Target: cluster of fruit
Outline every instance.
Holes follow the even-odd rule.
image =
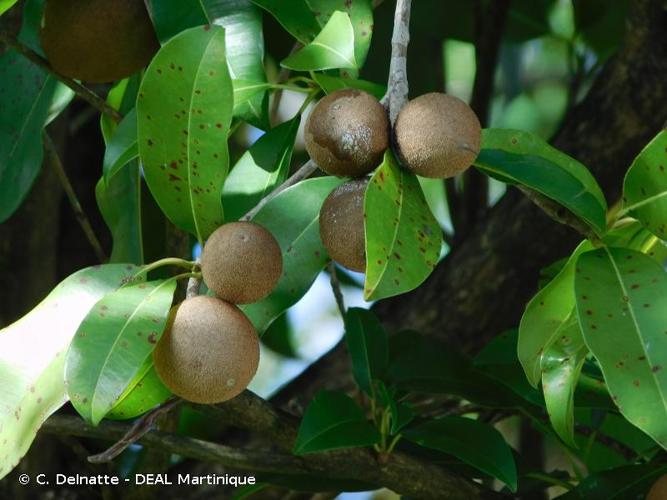
[[[154,365],[161,380],[175,394],[189,401],[212,404],[233,398],[246,388],[254,376],[259,362],[259,345],[257,333],[249,319],[235,304],[245,304],[258,301],[270,294],[282,274],[282,257],[280,247],[272,234],[260,225],[250,222],[234,222],[222,225],[209,237],[202,252],[201,265],[204,282],[215,297],[202,295],[187,299],[171,310],[167,326],[153,353]]]
[[[331,257],[346,268],[364,273],[366,265],[365,249],[364,196],[368,180],[366,176],[380,164],[391,140],[403,166],[418,176],[443,179],[457,175],[470,166],[479,153],[481,142],[481,128],[478,118],[467,104],[456,97],[439,93],[429,93],[416,98],[405,105],[399,113],[392,132],[385,108],[371,95],[360,90],[347,89],[334,92],[319,101],[309,116],[305,129],[306,148],[313,161],[323,170],[331,175],[354,178],[335,189],[324,202],[320,214],[320,232],[323,243]]]

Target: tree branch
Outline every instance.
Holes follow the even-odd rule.
[[[0,40],[15,50],[35,64],[46,70],[76,93],[80,97],[92,106],[108,116],[116,122],[120,122],[123,117],[118,111],[111,106],[101,97],[96,94],[86,87],[80,84],[74,80],[59,73],[52,67],[46,59],[28,47],[19,42],[16,38],[6,31],[0,29]]]
[[[411,7],[411,0],[397,0],[394,21],[394,25],[392,39],[392,48],[388,82],[386,95],[382,98],[382,103],[387,109],[392,127],[395,123],[398,114],[404,105],[407,103],[409,90],[407,76],[407,50],[410,37],[409,30]]]

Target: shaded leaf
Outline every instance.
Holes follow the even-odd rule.
[[[271,13],[286,30],[299,41],[305,44],[309,43],[317,34],[320,30],[320,26],[315,16],[310,9],[307,0],[290,0],[288,3],[283,0],[251,0],[257,5]]]
[[[275,319],[264,333],[261,339],[262,344],[277,353],[288,358],[300,358],[294,346],[292,327],[287,313],[283,313]]]
[[[305,410],[304,416],[299,428],[295,446],[294,453],[299,455],[321,451],[343,448],[347,448],[373,445],[380,441],[380,435],[373,425],[367,421],[362,410],[353,400],[343,393],[328,391],[319,391]]]
[[[140,371],[133,381],[129,384],[127,389],[114,406],[107,414],[105,418],[121,420],[133,418],[143,414],[155,407],[163,403],[172,396],[171,391],[163,385],[153,365],[152,357],[149,357]]]
[[[667,466],[656,464],[643,464],[639,465],[629,465],[595,473],[588,476],[574,489],[567,493],[558,497],[559,500],[624,500],[636,498],[643,498],[653,484],[659,477],[667,472]]]
[[[376,170],[367,187],[364,203],[364,210],[366,225],[366,257],[367,261],[364,294],[365,300],[377,300],[407,292],[419,286],[432,272],[438,261],[442,240],[442,232],[427,204],[417,178],[399,167],[393,154],[390,149],[385,155],[382,165]]]
[[[137,158],[139,154],[137,143],[137,121],[136,110],[132,108],[125,116],[113,133],[106,147],[103,163],[103,170],[104,180],[108,183],[111,178],[123,167],[133,160]]]
[[[576,29],[588,46],[592,48],[600,58],[607,58],[618,48],[625,32],[625,23],[631,2],[627,0],[573,0],[574,18]]]
[[[322,73],[314,73],[313,77],[317,83],[323,90],[327,94],[343,89],[352,88],[362,90],[369,93],[374,96],[379,100],[383,97],[386,92],[386,87],[369,81],[333,76]]]
[[[377,389],[377,397],[381,404],[385,408],[389,408],[391,416],[390,434],[395,435],[413,420],[417,414],[413,408],[404,403],[397,400],[398,391],[387,387],[382,381],[378,380],[374,382]]]
[[[163,45],[169,41],[172,37],[189,28],[206,24],[208,20],[200,0],[150,0],[151,13],[157,36]]]
[[[373,379],[381,379],[388,363],[388,338],[387,333],[378,319],[371,311],[359,308],[348,308],[345,317],[345,337],[352,364],[352,372],[357,385],[369,395],[373,397]]]
[[[222,188],[228,169],[227,135],[231,121],[233,103],[232,88],[225,57],[225,33],[223,28],[206,26],[187,30],[174,37],[162,47],[149,66],[142,82],[137,104],[139,153],[144,167],[145,179],[160,208],[175,225],[195,235],[201,243],[223,222],[223,213],[220,199]]]

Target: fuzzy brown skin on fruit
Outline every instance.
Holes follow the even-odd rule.
[[[320,100],[309,115],[305,126],[304,135],[306,148],[312,160],[324,171],[329,174],[344,177],[362,177],[379,165],[385,151],[389,146],[389,123],[385,109],[374,96],[362,91],[353,89],[346,89],[334,92]]]
[[[366,266],[365,241],[365,231],[363,205],[365,190],[369,179],[357,179],[341,185],[331,192],[322,205],[319,219],[321,239],[331,258],[348,269],[359,272],[365,272]]]
[[[125,78],[147,65],[160,47],[143,0],[47,0],[42,21],[41,43],[50,64],[58,72],[71,78],[96,83],[111,82]]]
[[[400,112],[395,123],[394,138],[398,154],[403,165],[417,175],[432,178],[447,178],[452,177],[466,170],[474,161],[479,153],[481,145],[481,127],[477,116],[467,104],[458,98],[440,93],[429,93],[413,99]]]
[[[172,309],[167,326],[153,353],[154,366],[161,380],[174,394],[188,401],[205,404],[217,403],[231,399],[243,391],[255,375],[259,360],[259,342],[255,329],[247,317],[236,306],[215,298],[206,296],[198,296],[187,300]]]
[[[258,224],[251,222],[233,222],[222,225],[209,237],[202,252],[201,265],[204,282],[220,299],[237,304],[243,304],[255,302],[269,295],[277,283],[282,273],[282,256],[280,246],[271,233]]]
[[[667,474],[663,475],[654,483],[646,497],[646,500],[667,500]]]

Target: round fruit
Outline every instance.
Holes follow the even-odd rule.
[[[154,365],[161,380],[173,393],[186,400],[198,403],[211,404],[229,400],[243,391],[248,385],[256,372],[259,360],[259,341],[254,327],[245,315],[235,306],[215,298],[204,296],[198,296],[187,300],[172,309],[167,327],[153,353]]]
[[[319,219],[321,239],[331,258],[348,269],[359,272],[364,272],[366,268],[364,215],[363,206],[365,190],[368,183],[368,179],[361,179],[351,181],[341,185],[331,192],[322,205]]]
[[[429,93],[416,98],[405,105],[399,113],[395,125],[395,139],[398,153],[403,165],[419,176],[434,178],[447,178],[455,176],[469,167],[478,155],[481,143],[481,127],[477,116],[466,103],[455,97],[440,93]]]
[[[65,76],[90,82],[104,83],[122,79],[145,67],[158,49],[159,44],[143,0],[47,0],[42,21],[41,44],[52,67]]]
[[[329,174],[344,177],[361,177],[373,170],[382,160],[383,154],[389,146],[389,123],[385,109],[374,96],[362,91],[353,89],[346,89],[334,92],[320,100],[309,115],[304,132],[306,148],[312,160],[324,171]]]
[[[201,263],[203,278],[207,286],[220,298],[231,303],[242,304],[255,302],[267,296],[274,288],[282,273],[282,257],[279,245],[271,233],[258,224],[250,222],[233,222],[222,225],[210,236],[203,249]]]
[[[646,497],[646,500],[667,500],[667,474],[660,477],[653,485]]]

